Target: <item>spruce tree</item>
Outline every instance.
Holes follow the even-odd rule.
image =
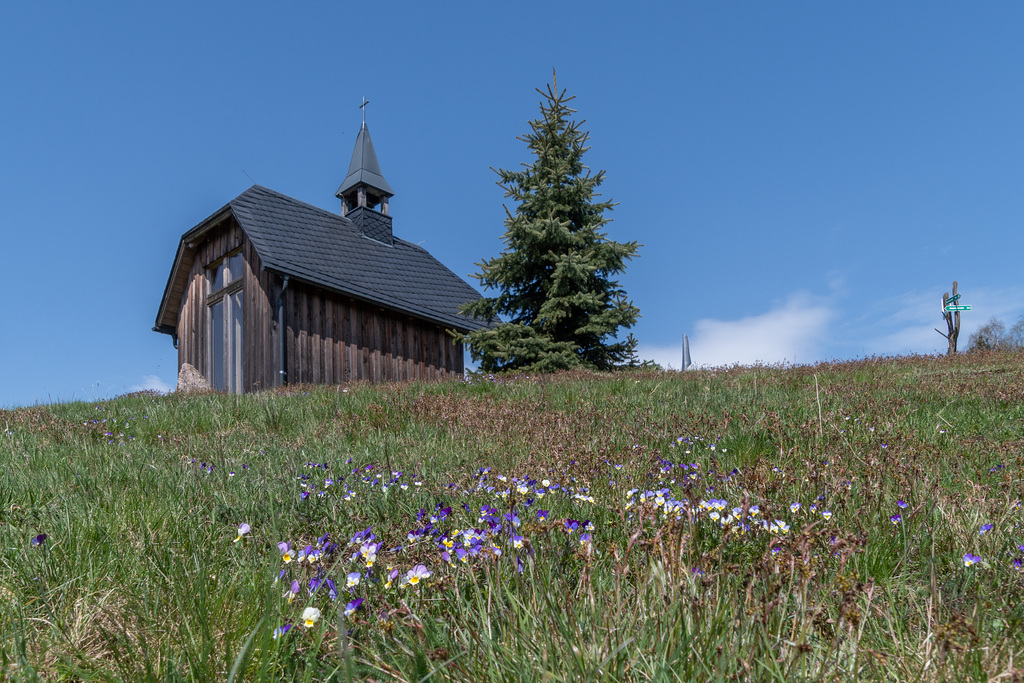
[[[546,92],[539,89],[541,117],[530,122],[531,133],[517,138],[525,142],[535,160],[521,170],[497,170],[500,185],[517,204],[513,214],[506,205],[504,251],[497,257],[477,264],[481,270],[474,276],[486,287],[499,293],[464,306],[462,312],[493,323],[491,327],[469,333],[465,338],[474,360],[480,361],[483,371],[519,370],[542,372],[581,367],[605,370],[635,359],[636,339],[615,340],[619,329],[633,326],[640,314],[613,276],[625,270],[625,262],[635,256],[640,244],[610,241],[601,231],[614,204],[596,199],[605,171],[592,174],[583,162],[589,135],[570,117],[576,112],[567,105],[575,98],[549,85]]]

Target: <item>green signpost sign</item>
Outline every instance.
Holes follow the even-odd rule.
[[[944,307],[945,312],[950,312],[971,311],[971,306],[969,305],[948,305]]]
[[[961,295],[959,294],[954,294],[954,295],[950,297],[946,300],[946,304],[948,305],[953,304],[958,300],[960,299]]]

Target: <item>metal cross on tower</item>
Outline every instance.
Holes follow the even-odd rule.
[[[365,126],[365,108],[366,106],[369,102],[364,95],[362,104],[358,107],[362,110],[362,122]]]

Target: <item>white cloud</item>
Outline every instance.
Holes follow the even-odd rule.
[[[155,375],[144,375],[141,383],[128,388],[129,392],[152,390],[164,393],[169,392],[174,388]]]
[[[730,321],[705,318],[696,322],[693,334],[689,334],[691,358],[695,366],[716,366],[812,362],[818,360],[828,332],[828,325],[834,315],[832,308],[823,301],[803,292],[792,294],[783,306],[761,314]],[[643,359],[651,359],[664,367],[681,368],[682,339],[677,346],[639,345],[637,354]]]
[[[709,319],[698,320],[690,342],[691,357],[695,365],[711,366],[809,362],[816,361],[826,337],[828,324],[834,315],[829,306],[805,293],[792,294],[783,307],[761,314],[732,321]]]

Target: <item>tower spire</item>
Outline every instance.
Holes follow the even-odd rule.
[[[388,243],[392,242],[391,219],[389,212],[389,198],[395,195],[391,187],[384,178],[380,166],[365,120],[366,106],[370,101],[363,97],[362,105],[358,105],[362,112],[362,124],[357,137],[346,177],[335,194],[341,201],[341,212],[360,227],[367,236]]]

